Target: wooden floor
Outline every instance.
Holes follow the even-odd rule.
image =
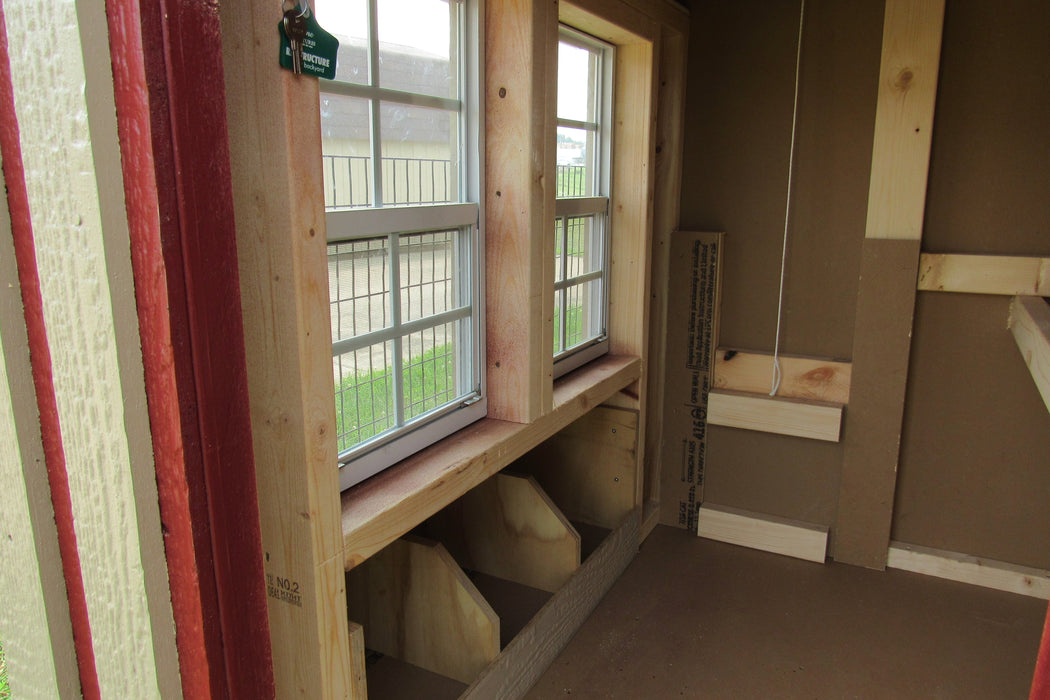
[[[1027,698],[1047,602],[898,571],[877,572],[838,564],[814,564],[696,538],[683,531],[660,527],[648,538],[634,562],[527,697],[535,699],[571,697],[582,698]]]

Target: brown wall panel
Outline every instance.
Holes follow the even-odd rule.
[[[1050,433],[1050,418],[1005,322],[1010,298],[921,292],[918,297],[893,530],[895,540],[1043,568],[1050,568]]]
[[[893,532],[893,539],[1043,568],[1050,566],[1050,420],[1006,325],[1009,298],[923,292],[918,295]],[[1042,0],[1014,0],[1001,3],[949,3],[946,10],[943,50],[931,163],[923,249],[932,252],[1050,255],[1050,25],[1050,4]]]
[[[684,230],[726,230],[720,343],[725,346],[772,351],[775,342],[777,302],[791,126],[799,3],[744,2],[695,3],[692,7],[681,218]],[[881,41],[883,3],[876,0],[848,3],[809,0],[806,6],[792,209],[781,352],[845,358],[851,355],[861,245],[863,241]],[[706,501],[833,526],[842,447],[799,439],[714,427],[709,436]]]
[[[798,3],[740,2],[702,3],[692,9],[681,224],[687,229],[727,231],[721,343],[733,347],[773,350],[791,127]],[[861,244],[864,232],[881,38],[883,3],[869,0],[857,3],[807,2],[803,46],[794,188],[781,349],[786,352],[846,358],[850,357]]]

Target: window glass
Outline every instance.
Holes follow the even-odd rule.
[[[449,203],[460,201],[459,174],[458,116],[456,112],[392,103],[381,103],[381,114],[383,203],[396,205]]]
[[[315,0],[315,10],[319,21],[325,29],[339,40],[339,47],[335,80],[346,83],[361,84],[369,84],[368,35],[368,4],[366,0]]]
[[[457,2],[444,0],[378,0],[379,66],[379,85],[385,88],[432,96],[452,98],[458,97],[457,34]]]

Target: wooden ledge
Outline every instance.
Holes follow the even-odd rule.
[[[485,418],[465,428],[342,493],[341,499],[345,568],[349,570],[523,455],[595,407],[638,380],[641,375],[641,361],[635,356],[608,355],[593,361],[554,382],[554,410],[530,423],[524,424]]]

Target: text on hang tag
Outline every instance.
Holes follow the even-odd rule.
[[[310,10],[306,9],[301,15],[298,10],[289,10],[278,24],[280,39],[279,64],[282,68],[297,73],[332,80],[335,76],[339,43],[336,38],[320,27]],[[294,35],[289,37],[289,30]]]

